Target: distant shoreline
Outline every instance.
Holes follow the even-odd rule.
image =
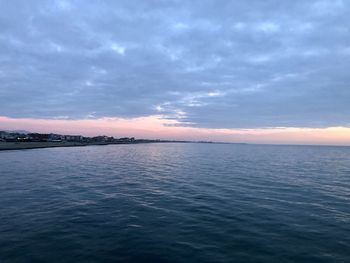
[[[0,142],[0,151],[17,150],[35,149],[46,148],[67,147],[71,147],[86,146],[89,144],[74,142]]]
[[[155,142],[148,142],[126,143],[97,143],[99,142],[92,143],[70,142],[0,142],[0,151],[18,150],[37,149],[48,148],[69,147],[76,147],[95,146],[99,146],[119,144],[129,144],[150,143],[159,143],[154,141]]]
[[[65,142],[67,141],[59,142],[0,142],[0,151],[20,150],[39,149],[48,148],[71,147],[99,146],[114,145],[128,145],[156,143],[194,143],[217,144],[228,144],[226,143],[215,142],[197,141],[186,141],[156,140],[137,140],[134,142],[123,142],[125,143],[117,142],[87,142],[89,143],[83,142]],[[237,143],[240,144],[242,143]]]

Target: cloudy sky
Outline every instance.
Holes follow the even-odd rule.
[[[108,131],[101,123],[108,119],[112,125],[128,125],[120,121],[130,121],[148,127],[145,123],[158,123],[152,131],[167,130],[170,137],[177,137],[172,133],[178,130],[210,131],[214,132],[243,130],[256,131],[280,128],[324,131],[337,127],[346,131],[350,125],[350,1],[338,0],[274,0],[226,1],[222,0],[174,1],[149,0],[145,1],[78,1],[34,1],[0,0],[0,117],[0,128],[25,127],[34,128],[27,123],[61,121],[62,127],[71,127],[73,123],[94,123],[94,132],[98,132],[98,122],[102,125],[100,132]]]

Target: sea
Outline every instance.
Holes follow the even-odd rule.
[[[187,262],[350,262],[350,147],[188,143],[150,143],[146,144],[116,145],[7,151],[0,152],[0,262]]]

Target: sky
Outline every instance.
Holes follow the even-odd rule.
[[[222,0],[164,1],[160,0],[138,1],[126,0],[110,1],[56,0],[38,1],[0,0],[0,129],[22,129],[40,132],[56,132],[89,135],[105,134],[115,136],[127,135],[148,138],[212,140],[263,143],[350,144],[350,1],[338,0],[272,0],[226,1]]]

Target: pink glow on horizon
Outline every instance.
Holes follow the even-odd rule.
[[[83,119],[79,120],[53,119],[41,119],[19,118],[19,119],[4,117],[0,117],[0,130],[27,130],[33,132],[68,134],[79,134],[87,136],[106,135],[117,137],[131,137],[155,139],[200,140],[205,140],[229,142],[236,142],[259,143],[321,144],[350,145],[350,128],[342,127],[316,128],[278,128],[256,129],[215,129],[175,126],[181,124],[177,121],[163,119],[162,116],[150,116],[128,119],[118,118]]]

